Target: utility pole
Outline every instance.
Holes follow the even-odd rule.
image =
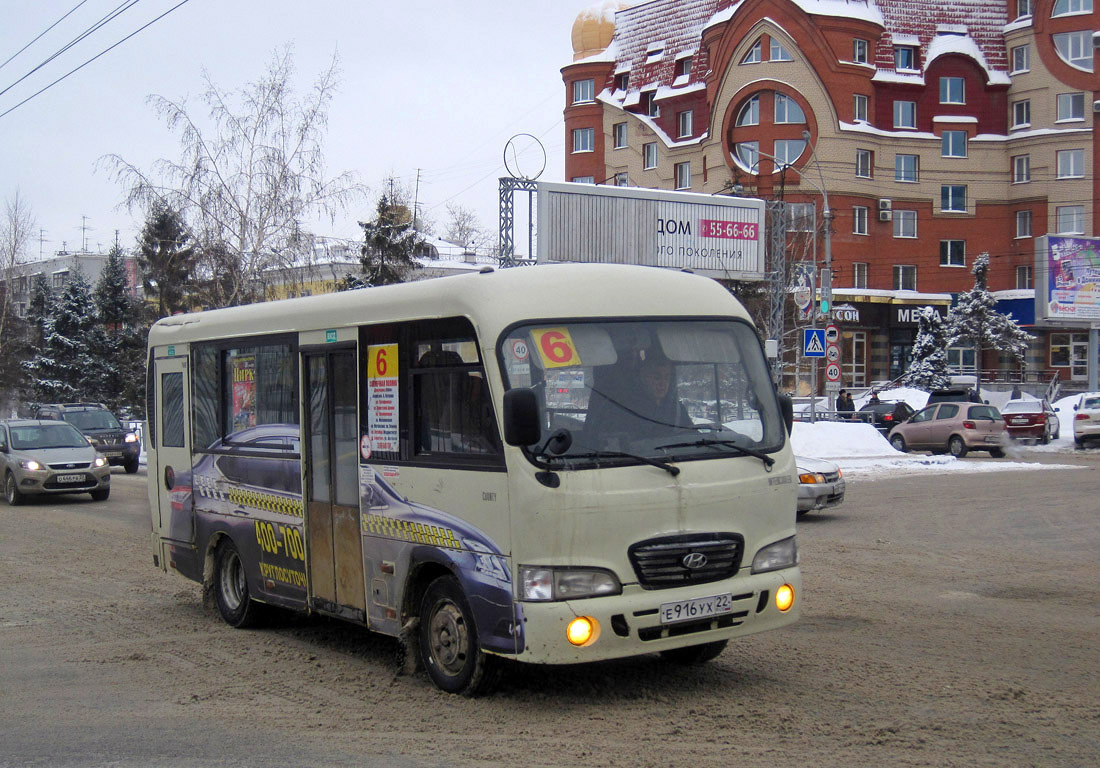
[[[419,185],[420,181],[421,169],[417,169],[416,181],[414,191],[414,198],[412,220],[413,232],[417,231],[418,196]]]
[[[87,232],[88,228],[87,223],[88,218],[86,215],[82,215],[82,224],[81,228],[82,236],[82,246],[81,253],[87,253]]]

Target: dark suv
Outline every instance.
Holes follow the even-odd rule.
[[[139,465],[140,443],[138,435],[125,429],[118,420],[103,404],[95,403],[44,404],[38,408],[35,418],[65,421],[76,427],[107,460],[111,465],[124,467],[128,474],[136,473]]]

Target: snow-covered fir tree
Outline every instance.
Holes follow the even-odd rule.
[[[420,266],[413,256],[423,246],[423,240],[412,226],[407,208],[396,202],[396,198],[383,194],[378,202],[376,219],[371,222],[360,222],[365,238],[360,260],[365,281],[372,287],[401,282],[407,279],[410,273]]]
[[[1018,362],[1024,358],[1032,335],[1020,328],[1010,316],[996,310],[996,301],[987,288],[989,253],[982,253],[976,258],[972,271],[975,277],[974,287],[969,291],[959,294],[955,304],[948,312],[946,333],[948,347],[963,346],[973,347],[975,351],[976,371],[979,390],[982,370],[982,354],[984,350],[993,350],[1011,354]]]
[[[98,352],[102,363],[103,387],[97,401],[104,402],[114,413],[124,406],[133,408],[141,405],[144,388],[144,341],[147,331],[141,319],[142,307],[139,301],[133,296],[126,269],[125,254],[116,245],[109,254],[95,287],[94,296],[101,332],[97,337],[103,346]]]
[[[68,284],[57,297],[52,312],[44,321],[42,343],[34,356],[23,364],[31,380],[31,397],[35,404],[54,402],[98,401],[103,394],[103,366],[95,350],[102,348],[102,331],[98,325],[90,286],[81,269],[77,266],[71,270]]]
[[[918,331],[912,350],[912,360],[903,377],[903,383],[909,386],[929,390],[947,387],[951,383],[947,364],[946,343],[944,320],[934,308],[926,307],[921,310],[918,320]]]

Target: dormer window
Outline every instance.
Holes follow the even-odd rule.
[[[676,60],[675,77],[686,77],[690,72],[692,64],[692,56],[684,56]]]
[[[663,41],[649,43],[646,53],[646,64],[654,63],[662,59],[664,52],[664,45]]]
[[[913,46],[904,45],[895,47],[895,66],[896,70],[916,70],[916,48]]]
[[[615,74],[615,89],[624,92],[628,90],[629,82],[629,72],[623,72]]]
[[[656,94],[655,89],[642,93],[641,98],[642,109],[644,114],[650,117],[660,117],[660,109],[655,100]]]

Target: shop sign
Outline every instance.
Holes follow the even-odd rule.
[[[850,323],[860,323],[860,312],[856,307],[850,304],[838,305],[833,307],[832,314],[833,319],[839,322]]]

